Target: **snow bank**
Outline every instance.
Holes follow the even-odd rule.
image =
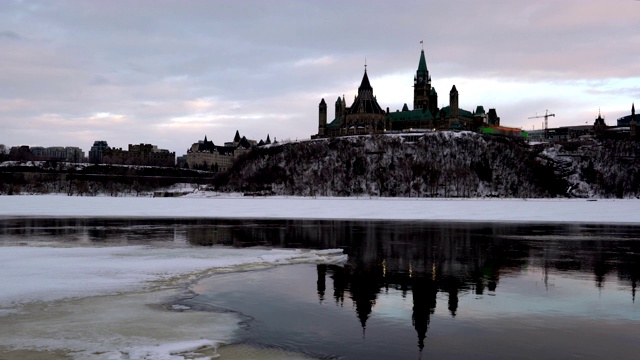
[[[582,199],[436,199],[414,198],[342,198],[320,197],[316,198],[294,197],[258,197],[224,196],[214,193],[198,192],[190,196],[171,198],[98,197],[72,197],[60,195],[24,196],[0,196],[0,216],[102,217],[227,218],[292,219],[327,219],[332,220],[347,219],[397,220],[456,221],[527,222],[546,223],[557,222],[604,223],[640,223],[640,200],[627,199],[590,201]]]

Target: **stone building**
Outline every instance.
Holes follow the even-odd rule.
[[[380,107],[374,94],[365,68],[364,74],[356,96],[351,107],[346,107],[346,102],[344,98],[338,98],[335,104],[335,118],[331,123],[327,124],[327,107],[326,102],[322,99],[319,106],[319,122],[318,137],[378,133],[384,132],[388,128],[387,119],[387,112]]]
[[[108,148],[102,151],[102,163],[109,164],[138,165],[173,167],[175,166],[175,152],[170,152],[164,149],[158,149],[157,145],[148,144],[139,144],[128,144],[128,150],[124,150],[121,148]]]
[[[382,133],[392,131],[419,130],[468,130],[477,131],[484,126],[500,126],[500,120],[495,109],[490,109],[487,113],[483,106],[477,106],[475,111],[469,111],[459,107],[459,92],[454,84],[449,94],[449,104],[439,109],[438,102],[438,94],[431,84],[431,78],[427,66],[423,49],[420,55],[418,67],[413,80],[414,88],[413,109],[409,110],[406,102],[401,110],[390,112],[388,107],[385,111],[378,103],[369,80],[366,68],[356,96],[352,105],[348,108],[344,97],[338,97],[335,103],[334,119],[329,122],[326,101],[321,99],[319,106],[318,133],[311,138],[316,138],[351,135]]]
[[[233,142],[228,142],[223,146],[217,146],[211,141],[207,140],[207,135],[204,139],[192,144],[191,148],[187,150],[187,166],[191,169],[197,169],[208,170],[216,172],[225,172],[229,170],[233,164],[236,158],[250,151],[251,147],[257,144],[254,140],[248,140],[245,136],[241,137],[237,130]]]

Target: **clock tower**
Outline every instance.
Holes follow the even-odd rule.
[[[425,50],[421,50],[421,54],[418,68],[416,74],[414,78],[414,101],[413,108],[414,110],[421,109],[425,110],[430,108],[431,80],[431,78],[427,69],[424,51]]]

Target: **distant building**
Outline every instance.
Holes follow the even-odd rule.
[[[92,163],[97,164],[102,163],[103,159],[103,152],[109,148],[107,141],[101,140],[97,140],[99,141],[95,141],[89,152],[89,162]]]
[[[52,161],[62,161],[67,162],[80,163],[85,161],[85,153],[78,147],[70,147],[72,146],[63,147],[59,146],[55,147],[47,147],[35,146],[31,147],[24,145],[26,146],[14,147],[16,149],[10,157],[15,160],[29,160]]]
[[[199,141],[193,144],[187,152],[187,164],[190,169],[199,169],[217,172],[225,172],[229,170],[237,157],[250,151],[252,147],[257,145],[256,140],[248,140],[245,136],[241,137],[237,130],[232,142],[228,142],[223,146],[217,146],[205,136],[204,140]]]
[[[186,154],[181,156],[176,157],[176,166],[179,168],[187,168],[188,166],[187,158],[188,160],[188,158]]]
[[[120,148],[109,148],[103,151],[103,155],[102,162],[106,164],[142,165],[152,166],[171,167],[175,167],[175,152],[170,152],[164,149],[158,149],[157,145],[147,144],[140,143],[142,144],[128,144],[128,150],[124,150]]]
[[[632,104],[632,110],[631,114],[617,119],[617,126],[620,127],[629,127],[631,124],[633,118],[635,118],[635,106],[636,105]],[[636,123],[638,120],[640,119],[636,119]]]
[[[30,147],[26,145],[21,145],[23,146],[15,146],[10,149],[9,154],[9,158],[10,160],[21,161],[26,161],[33,160],[34,158],[33,154],[31,152]]]
[[[606,132],[608,127],[607,126],[604,119],[599,110],[598,117],[595,119],[593,127],[593,133],[591,133],[597,137],[602,137]]]

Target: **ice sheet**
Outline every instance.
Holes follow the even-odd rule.
[[[247,218],[314,219],[358,219],[413,220],[531,222],[640,223],[640,218],[637,214],[640,207],[640,199],[600,199],[593,201],[582,199],[436,199],[414,198],[381,198],[359,197],[343,198],[321,197],[315,198],[293,197],[247,197],[205,192],[198,192],[188,196],[171,198],[115,197],[71,197],[63,195],[21,196],[0,196],[0,216],[142,217],[164,217]]]
[[[0,320],[0,354],[4,349],[63,350],[78,359],[156,359],[215,358],[217,344],[228,342],[240,322],[237,314],[194,311],[186,307],[162,305],[185,294],[185,285],[203,275],[217,271],[237,271],[275,265],[298,263],[340,263],[347,260],[342,250],[244,249],[213,247],[160,248],[149,246],[71,247],[67,244],[56,247],[28,244],[24,246],[0,246]]]

